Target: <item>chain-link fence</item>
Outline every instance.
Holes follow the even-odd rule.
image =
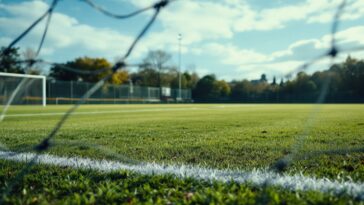
[[[90,104],[112,104],[135,103],[146,103],[175,102],[191,102],[191,89],[176,89],[164,88],[172,91],[169,93],[163,93],[159,87],[147,87],[128,85],[119,85],[105,84],[102,88],[95,92],[90,98],[86,99],[85,103]],[[83,94],[92,87],[95,83],[68,81],[59,81],[49,80],[47,83],[47,100],[48,104],[70,104],[75,103],[81,99]],[[181,92],[181,98],[179,98],[179,92]]]
[[[116,104],[139,103],[162,103],[185,102],[192,102],[191,89],[178,89],[151,87],[147,87],[128,85],[121,85],[105,84],[102,88],[96,91],[95,93],[85,100],[85,104]],[[71,81],[64,81],[48,80],[46,83],[46,98],[47,104],[73,104],[80,100],[85,92],[95,85],[94,83]],[[18,94],[16,99],[13,100],[13,104],[23,105],[40,104],[42,103],[42,80],[38,79],[28,79],[27,86],[25,86],[21,93]],[[7,77],[1,76],[0,89],[1,93],[0,98],[1,104],[5,104],[9,99],[11,95],[22,80],[21,78]]]
[[[10,100],[15,104],[21,105],[32,104],[43,104],[43,91],[44,93],[43,87],[44,85],[42,77],[38,78],[26,78],[6,76],[0,75],[0,105],[4,105]],[[22,84],[23,89],[18,90],[19,84]],[[17,92],[17,95],[13,95],[14,92]]]

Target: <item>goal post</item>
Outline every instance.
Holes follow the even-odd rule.
[[[0,72],[0,77],[6,77],[23,78],[38,79],[42,81],[41,86],[42,84],[42,90],[41,88],[42,96],[42,105],[45,106],[46,106],[46,76],[40,75],[21,74],[16,73],[12,73]]]

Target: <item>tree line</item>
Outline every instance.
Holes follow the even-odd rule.
[[[171,64],[171,56],[169,53],[159,50],[149,52],[138,67],[132,71],[127,67],[113,74],[108,83],[119,85],[124,84],[130,84],[142,86],[179,88],[179,77],[181,77],[181,89],[192,89],[193,99],[197,102],[263,102],[267,103],[282,102],[316,102],[323,94],[328,102],[364,102],[364,61],[348,57],[344,62],[332,65],[328,70],[322,71],[318,71],[312,74],[308,74],[304,72],[299,72],[294,78],[287,80],[273,78],[272,82],[268,82],[266,74],[262,74],[260,80],[249,80],[245,79],[229,81],[219,80],[215,75],[211,74],[200,77],[197,73],[186,71],[179,76],[179,71],[177,67]],[[68,62],[54,65],[50,67],[48,77],[56,80],[65,81],[80,81],[93,83],[98,81],[111,73],[112,64],[107,59],[103,58],[80,57]],[[32,59],[32,51],[28,49],[23,53],[19,53],[19,48],[13,48],[2,55],[0,59],[0,72],[26,73],[37,74],[41,73],[42,65],[35,63],[28,65],[20,62],[23,60]],[[6,48],[1,48],[2,53]],[[76,70],[81,72],[73,72]]]
[[[259,102],[265,103],[286,102],[318,102],[322,100],[326,102],[364,102],[364,60],[353,59],[349,56],[344,62],[332,65],[328,70],[314,72],[313,74],[308,74],[304,72],[300,72],[292,79],[284,81],[282,78],[278,83],[274,76],[272,82],[268,82],[266,75],[262,74],[260,80],[234,80],[228,83],[217,80],[214,75],[209,75],[205,76],[198,81],[193,93],[194,100],[198,102],[250,102],[254,103]]]

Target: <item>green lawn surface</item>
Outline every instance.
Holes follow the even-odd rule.
[[[358,182],[364,182],[364,105],[356,104],[339,104],[325,105],[303,104],[199,104],[175,105],[83,105],[70,117],[52,141],[52,145],[47,152],[59,156],[78,156],[96,159],[108,159],[125,161],[179,163],[215,168],[237,168],[245,170],[274,167],[278,160],[288,156],[292,157],[292,163],[287,166],[285,172],[293,174],[300,173],[310,176],[338,179],[349,178]],[[50,133],[52,129],[70,106],[12,106],[4,121],[0,123],[0,141],[3,150],[8,149],[15,151],[28,151]],[[211,186],[204,187],[203,182],[175,180],[177,184],[182,183],[193,187],[197,184],[196,192],[205,197],[216,194],[218,188]],[[303,203],[310,203],[308,198],[296,197],[297,193],[291,193],[280,189],[268,188],[279,198],[290,198],[287,202],[294,203],[298,200]],[[341,200],[348,202],[345,197],[332,198],[314,192],[316,202],[337,203]],[[92,177],[102,175],[94,172],[89,180],[91,187],[98,187],[108,183],[117,186],[118,182],[114,182],[105,175],[102,182],[92,180]],[[5,170],[17,170],[18,165],[11,165],[4,161],[0,161],[3,166],[0,170],[3,184],[7,181]],[[239,189],[247,189],[258,197],[268,191],[240,184]],[[79,177],[87,178],[84,173],[70,170],[58,170],[54,167],[55,173],[66,176],[73,172]],[[231,196],[236,198],[240,195],[234,192],[230,193],[231,185],[220,185],[226,191],[221,193],[224,199]],[[50,173],[38,166],[42,174],[31,174],[35,180]],[[137,181],[142,178],[147,181],[155,179],[131,174],[132,178],[128,179]],[[172,202],[181,201],[185,189]],[[57,202],[64,203],[56,192],[54,198]],[[165,181],[171,177],[153,177]],[[34,189],[34,194],[39,192],[39,187]],[[300,193],[307,197],[310,193]],[[51,197],[44,202],[52,202]],[[52,191],[53,187],[47,187]],[[25,197],[25,201],[31,198]],[[42,189],[49,185],[45,184]],[[129,186],[127,190],[132,191]],[[9,202],[14,199],[10,197]]]

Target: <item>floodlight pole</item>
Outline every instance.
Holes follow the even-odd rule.
[[[182,34],[180,34],[178,35],[179,45],[179,62],[178,60],[179,64],[179,91],[178,100],[176,101],[180,100],[180,101],[182,100],[181,93],[181,76],[182,78],[181,71],[181,46]]]
[[[42,103],[43,107],[46,107],[46,77],[44,76],[42,76],[42,82],[43,86],[42,91]]]

